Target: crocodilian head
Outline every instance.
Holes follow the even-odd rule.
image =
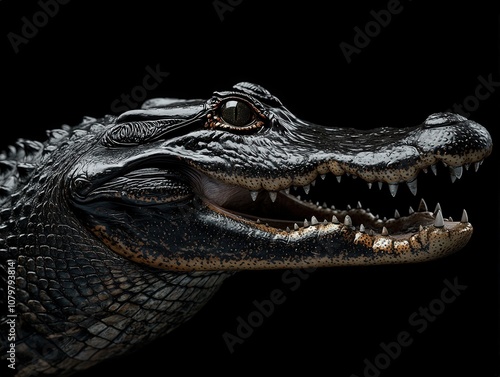
[[[363,207],[335,209],[335,186],[316,203],[303,200],[292,194],[314,192],[316,180],[339,180],[347,174],[372,184],[387,183],[393,195],[402,182],[415,192],[419,172],[433,169],[440,161],[449,168],[453,178],[462,176],[462,167],[477,167],[492,151],[490,134],[480,125],[461,116],[449,113],[432,114],[419,126],[407,128],[378,128],[367,131],[318,125],[296,118],[275,96],[256,84],[238,83],[230,91],[216,92],[207,100],[154,99],[146,102],[141,109],[129,111],[120,116],[108,127],[99,141],[79,163],[72,176],[73,187],[72,202],[82,213],[86,226],[113,251],[136,262],[166,270],[223,270],[312,267],[320,266],[382,264],[427,261],[457,251],[470,240],[472,229],[465,210],[460,221],[444,220],[441,211],[430,212],[423,200],[417,212],[382,220]]]

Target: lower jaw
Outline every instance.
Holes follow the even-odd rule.
[[[325,262],[324,266],[340,264],[344,264],[344,258],[337,255],[344,255],[346,259],[345,264],[354,265],[421,262],[434,259],[448,255],[461,249],[466,245],[472,234],[472,225],[466,221],[462,222],[446,221],[440,222],[440,214],[435,216],[429,212],[416,212],[402,219],[385,220],[372,220],[370,227],[362,225],[354,225],[350,215],[369,218],[371,215],[361,208],[335,212],[339,215],[332,215],[332,221],[319,221],[315,216],[309,221],[305,221],[300,225],[294,222],[292,226],[286,225],[292,222],[288,220],[261,219],[231,211],[212,204],[206,203],[211,210],[224,215],[244,225],[270,235],[272,239],[281,240],[287,243],[308,243],[312,236],[316,244],[333,245],[344,245],[342,249],[334,251],[339,259],[336,263]],[[406,227],[399,229],[390,223],[400,221],[414,224],[410,228]],[[349,257],[350,250],[365,250],[363,256]],[[311,260],[309,266],[317,265],[318,261]],[[340,243],[333,241],[336,238]]]

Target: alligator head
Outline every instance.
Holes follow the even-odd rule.
[[[372,184],[387,184],[393,196],[402,182],[416,194],[418,173],[432,169],[440,162],[449,168],[453,178],[460,178],[463,167],[478,166],[492,151],[492,138],[481,125],[456,114],[442,113],[430,115],[421,125],[407,128],[379,128],[366,131],[317,125],[297,118],[275,97],[262,87],[248,83],[239,83],[230,91],[217,92],[208,100],[155,99],[146,102],[141,109],[126,112],[104,131],[102,138],[78,161],[70,175],[72,203],[79,209],[87,227],[113,251],[133,261],[166,270],[227,270],[400,263],[425,261],[444,256],[462,248],[470,239],[473,229],[464,210],[461,221],[444,219],[440,210],[430,212],[423,200],[417,212],[382,220],[363,207],[335,209],[336,192],[334,187],[316,203],[301,200],[300,196],[315,190],[315,182],[340,180],[343,175],[351,175]]]

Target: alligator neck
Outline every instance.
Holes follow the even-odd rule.
[[[112,354],[118,355],[170,331],[193,316],[211,297],[229,274],[216,272],[188,273],[161,272],[128,261],[114,253],[101,243],[83,226],[75,215],[60,184],[70,157],[81,153],[91,139],[77,141],[66,135],[55,149],[53,144],[39,145],[35,155],[29,160],[12,156],[10,163],[13,180],[8,197],[4,197],[1,214],[0,245],[0,257],[16,262],[17,359],[26,375],[33,373],[61,373],[72,368],[59,363],[68,358],[79,368],[92,366]],[[22,180],[19,173],[24,165],[31,168]],[[40,353],[40,344],[45,344]],[[2,329],[1,334],[8,334]]]

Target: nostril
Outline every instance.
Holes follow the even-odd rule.
[[[468,119],[458,114],[447,112],[441,112],[439,113],[434,113],[427,117],[424,123],[424,128],[429,128],[445,126],[456,123],[462,122]]]

